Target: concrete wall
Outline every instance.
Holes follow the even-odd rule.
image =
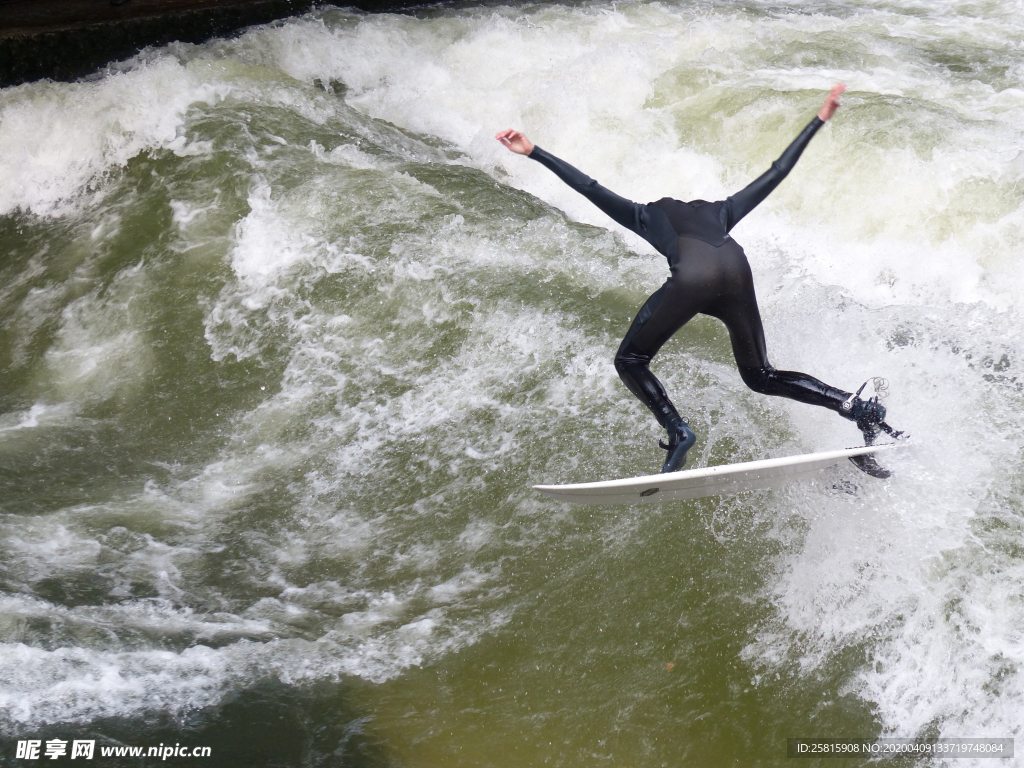
[[[211,37],[227,35],[243,27],[266,22],[304,12],[316,5],[315,0],[0,0],[0,86],[14,85],[43,78],[71,80],[84,76],[110,62],[130,57],[146,46],[167,44],[172,41],[201,42]],[[371,11],[397,10],[431,3],[420,0],[341,0],[337,5]]]

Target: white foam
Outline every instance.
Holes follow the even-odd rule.
[[[428,22],[370,20],[338,28],[326,64],[282,62],[296,77],[339,77],[349,86],[349,102],[371,115],[453,142],[483,168],[500,168],[515,183],[584,221],[609,227],[604,218],[540,168],[502,151],[489,137],[501,127],[517,127],[613,189],[640,201],[668,194],[714,198],[746,182],[769,164],[812,112],[828,84],[841,79],[851,86],[841,116],[817,138],[791,180],[737,234],[747,246],[759,281],[773,359],[854,385],[869,374],[885,373],[898,384],[890,404],[897,424],[909,427],[922,443],[903,483],[801,513],[807,531],[783,558],[779,579],[770,588],[780,625],[747,650],[753,664],[796,655],[805,671],[827,663],[834,653],[868,638],[873,654],[849,687],[875,704],[887,732],[908,736],[937,721],[943,735],[1013,735],[1020,706],[1019,674],[1011,671],[1020,651],[1019,608],[1005,600],[1018,565],[1001,570],[968,556],[978,535],[971,526],[979,505],[1014,454],[1015,441],[992,445],[996,423],[1016,423],[1019,400],[1013,389],[992,389],[982,362],[995,335],[1019,326],[1013,307],[1021,295],[1018,217],[1011,161],[1020,151],[1020,101],[1012,89],[1000,91],[935,65],[919,42],[938,38],[950,50],[975,44],[1009,51],[999,26],[1018,24],[1007,14],[994,22],[964,16],[954,2],[907,17],[888,5],[869,8],[842,25],[854,46],[869,52],[853,66],[768,64],[778,40],[827,45],[837,22],[826,14],[773,14],[771,19],[645,5],[575,10],[540,8],[522,20],[480,13]],[[789,404],[771,404],[789,414],[808,448],[826,447],[833,417]],[[446,392],[436,413],[422,387],[411,411],[424,424],[462,418]],[[472,359],[478,381],[459,380],[468,402],[488,403],[490,360]],[[952,588],[962,593],[975,628],[942,609]],[[410,263],[395,278],[424,279],[432,274]],[[1013,331],[1004,340],[1014,362],[1024,341]],[[480,67],[484,51],[502,50],[500,66]],[[464,454],[472,461],[487,462],[487,453],[470,444]],[[359,54],[367,45],[388,53],[370,62]],[[973,575],[942,564],[966,557]],[[994,670],[1003,669],[999,693],[992,693]]]
[[[51,406],[38,403],[30,407],[27,411],[15,412],[0,415],[0,433],[11,432],[16,430],[31,429],[40,426],[41,423],[46,422],[56,409]]]
[[[502,473],[627,471],[630,459],[586,453],[587,437],[646,440],[651,424],[618,383],[610,359],[632,311],[663,280],[665,265],[538,165],[504,151],[491,136],[514,126],[612,188],[635,199],[721,197],[761,173],[814,112],[827,85],[841,78],[851,87],[840,115],[817,137],[790,179],[736,231],[753,264],[772,358],[779,367],[806,370],[847,389],[878,373],[892,380],[891,419],[919,442],[898,461],[898,479],[848,496],[803,486],[771,497],[763,514],[779,516],[780,554],[760,598],[773,614],[742,654],[756,676],[787,666],[811,676],[854,647],[865,651],[842,690],[868,701],[888,734],[910,736],[933,724],[947,736],[1014,735],[1020,731],[1022,632],[1018,516],[1020,305],[1022,107],[1013,9],[990,8],[986,18],[951,2],[880,4],[790,13],[768,3],[742,9],[639,4],[449,11],[428,17],[354,16],[331,10],[205,46],[151,52],[120,72],[87,83],[30,85],[0,93],[1,213],[71,214],[87,187],[148,149],[203,157],[217,146],[190,139],[189,110],[235,100],[256,114],[267,105],[316,127],[316,136],[296,142],[267,128],[265,141],[290,159],[245,146],[249,211],[217,236],[202,229],[220,210],[218,194],[172,198],[170,216],[180,238],[230,236],[222,285],[206,306],[205,333],[214,362],[254,361],[282,374],[262,403],[225,421],[226,442],[203,467],[180,469],[122,500],[3,523],[18,554],[4,567],[26,589],[50,572],[69,580],[104,561],[114,605],[64,607],[26,598],[3,604],[0,704],[22,726],[204,706],[269,670],[298,683],[350,673],[377,682],[472,643],[508,619],[507,579],[491,557],[507,535],[489,514],[494,494],[526,518],[541,547],[567,513],[504,490]],[[51,398],[1,418],[0,441],[22,439],[98,400],[133,397],[153,361],[129,299],[153,288],[141,266],[68,304],[40,375]],[[698,350],[668,346],[659,361],[667,385],[706,427],[694,461],[705,462],[721,439],[754,453],[825,449],[857,439],[856,429],[826,412],[754,396],[742,387],[721,338]],[[479,171],[534,195],[609,234],[565,224],[560,214],[508,198],[508,219],[482,222],[476,199],[446,193],[445,179]],[[189,606],[201,558],[239,543],[231,555],[249,564],[232,588],[261,595],[215,616]],[[934,53],[987,50],[1007,76],[960,74]],[[61,291],[46,287],[27,297],[19,320],[41,323]],[[153,650],[152,635],[217,639],[222,646]],[[88,242],[103,244],[124,222],[111,212],[90,222]],[[610,552],[640,527],[626,516],[602,529]],[[274,521],[222,531],[266,503],[275,498]],[[311,86],[333,78],[348,87],[344,103]],[[569,432],[583,437],[579,451],[548,450]],[[52,628],[30,637],[26,617],[50,619]],[[598,326],[596,307],[631,307]],[[156,591],[151,601],[131,597],[138,582]],[[446,178],[428,184],[419,163]]]
[[[61,313],[61,324],[54,343],[46,353],[45,379],[60,401],[86,402],[114,397],[129,398],[144,380],[152,364],[152,352],[140,327],[143,319],[132,308],[132,294],[144,289],[147,276],[139,266],[122,271],[105,291],[96,290],[68,304]]]
[[[0,192],[0,215],[19,209],[39,214],[53,213],[110,170],[119,168],[142,151],[163,146],[185,152],[186,142],[181,132],[188,107],[198,103],[214,103],[224,98],[230,87],[222,83],[197,81],[178,62],[166,57],[151,64],[94,81],[66,85],[46,81],[0,92],[0,146],[5,147],[0,160],[0,174],[7,180]]]

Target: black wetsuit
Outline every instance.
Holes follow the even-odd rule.
[[[739,192],[720,202],[695,201],[685,202],[667,198],[641,205],[616,195],[570,165],[536,146],[529,156],[552,170],[557,176],[596,205],[619,224],[641,236],[667,258],[671,274],[662,287],[647,300],[632,323],[615,356],[615,367],[626,386],[652,411],[662,426],[680,417],[660,381],[648,370],[650,361],[671,336],[698,313],[714,316],[726,324],[742,380],[756,392],[784,397],[844,413],[841,406],[852,396],[803,373],[775,370],[769,362],[749,264],[742,248],[727,233],[765,198],[786,177],[823,121],[815,117],[767,172]]]

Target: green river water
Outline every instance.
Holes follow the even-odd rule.
[[[1021,300],[1024,296],[1024,24],[1019,3],[907,0],[749,1],[460,6],[372,16],[332,7],[207,44],[156,48],[76,84],[41,82],[0,91],[0,765],[19,765],[18,740],[95,739],[98,765],[505,767],[868,765],[865,759],[787,760],[787,737],[1020,737],[1024,702],[1024,398]],[[631,200],[723,198],[763,172],[814,113],[833,82],[849,85],[839,115],[819,133],[787,182],[733,232],[752,262],[772,362],[851,390],[873,375],[890,379],[889,419],[916,443],[885,461],[895,476],[883,483],[843,466],[787,488],[643,507],[569,507],[533,493],[530,485],[647,474],[660,468],[659,428],[618,380],[611,359],[635,311],[668,274],[662,256],[609,221],[542,167],[501,148],[493,133],[512,126]],[[700,316],[667,345],[653,365],[699,436],[690,467],[842,448],[859,442],[857,428],[826,411],[754,394],[739,380],[724,327]],[[209,745],[210,758],[100,758],[99,746]],[[1004,766],[1016,761],[918,759],[892,765]]]

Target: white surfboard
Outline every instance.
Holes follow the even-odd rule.
[[[561,501],[591,504],[632,504],[694,499],[715,495],[726,495],[748,490],[760,489],[805,478],[821,470],[859,455],[879,453],[907,445],[907,442],[899,442],[755,461],[668,473],[598,482],[554,486],[542,485],[533,486],[534,490]]]

